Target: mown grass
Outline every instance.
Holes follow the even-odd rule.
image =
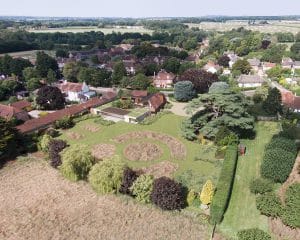
[[[233,189],[230,202],[223,221],[219,227],[223,234],[229,237],[235,237],[237,232],[241,230],[256,227],[268,232],[268,226],[267,217],[261,215],[256,206],[255,195],[250,192],[249,185],[252,180],[260,176],[260,166],[262,161],[265,145],[269,142],[273,135],[277,133],[279,128],[278,123],[272,122],[259,122],[256,126],[257,137],[253,140],[243,140],[242,143],[248,148],[245,156],[239,157]]]
[[[119,122],[110,126],[103,126],[99,124],[97,126],[100,128],[98,132],[90,132],[84,129],[85,126],[90,125],[96,125],[93,118],[79,122],[74,128],[67,130],[68,131],[76,132],[85,136],[81,139],[77,140],[69,138],[65,130],[60,138],[67,140],[69,144],[74,144],[76,143],[85,144],[91,147],[97,144],[106,143],[116,145],[116,154],[122,156],[128,165],[133,168],[146,167],[162,161],[169,161],[178,164],[179,167],[174,176],[179,175],[188,170],[189,170],[198,175],[200,175],[206,178],[216,179],[219,173],[220,167],[214,164],[217,160],[214,155],[216,149],[211,145],[201,145],[197,142],[191,142],[184,139],[181,135],[180,125],[184,117],[177,116],[173,114],[164,115],[151,125],[140,125],[130,124],[123,122]],[[120,144],[113,141],[114,138],[122,134],[135,131],[145,131],[148,130],[170,135],[176,138],[185,145],[187,152],[186,159],[180,160],[173,159],[167,146],[161,142],[149,139],[140,140],[133,139],[128,142]],[[133,142],[137,142],[140,141],[144,141],[156,143],[161,147],[164,153],[160,158],[153,161],[146,162],[130,161],[126,159],[123,153],[124,150],[127,145]],[[196,155],[201,160],[195,160]]]

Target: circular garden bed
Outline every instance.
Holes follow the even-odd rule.
[[[142,142],[140,143],[134,143],[130,144],[125,148],[124,153],[125,157],[130,160],[133,161],[151,161],[157,159],[161,156],[163,152],[159,146],[155,144],[146,142]]]
[[[98,144],[94,146],[93,145],[92,151],[92,155],[97,159],[101,160],[105,158],[109,158],[114,156],[116,149],[115,145],[109,144]]]

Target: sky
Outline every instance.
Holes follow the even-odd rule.
[[[0,0],[0,15],[13,16],[54,16],[61,17],[65,16],[76,17],[192,17],[212,15],[229,15],[233,16],[256,15],[300,15],[300,0]]]

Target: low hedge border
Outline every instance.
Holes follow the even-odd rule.
[[[238,157],[238,145],[232,145],[227,148],[223,165],[217,185],[215,194],[213,198],[210,211],[212,223],[216,224],[221,222],[228,205],[230,198],[233,184],[235,175],[236,168]]]

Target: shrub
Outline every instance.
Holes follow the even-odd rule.
[[[53,128],[50,128],[46,130],[46,134],[54,138],[59,136],[59,131],[57,131],[57,130]]]
[[[270,149],[266,151],[263,160],[261,167],[261,173],[263,177],[270,179],[275,182],[283,183],[286,180],[290,173],[293,167],[295,160],[295,154],[276,148],[278,149]]]
[[[207,205],[211,203],[213,197],[214,191],[214,187],[212,182],[210,181],[212,180],[208,180],[204,185],[201,192],[200,197],[200,199],[202,203],[203,204]]]
[[[190,190],[187,196],[186,203],[187,201],[188,206],[192,206],[194,202],[197,197],[197,193],[192,189],[193,190]]]
[[[137,201],[144,203],[149,203],[151,202],[150,197],[153,187],[153,180],[154,182],[153,176],[147,175],[142,175],[138,177],[130,189],[135,197]]]
[[[216,189],[216,191],[212,201],[211,208],[211,219],[213,223],[220,223],[227,208],[231,193],[233,183],[235,175],[235,171],[238,157],[237,153],[238,153],[237,149],[238,151],[237,145],[233,145],[235,146],[229,146],[226,151],[225,157],[219,179]]]
[[[122,181],[123,172],[125,167],[125,165],[120,159],[115,157],[115,158],[111,159],[107,159],[100,162],[94,165],[91,170],[88,178],[90,183],[92,187],[97,193],[102,194],[111,193],[115,193],[119,191]]]
[[[185,198],[183,188],[181,184],[176,182],[173,180],[166,177],[162,177],[155,180],[153,186],[153,190],[151,194],[151,198],[152,202],[164,210],[177,210],[183,208],[185,204]]]
[[[63,175],[64,176],[68,179],[72,181],[76,181],[86,179],[87,176],[94,162],[94,160],[91,154],[91,153],[86,146],[82,145],[74,145],[69,148],[65,149],[62,154],[62,165],[60,166],[60,170]]]
[[[257,208],[261,213],[262,214],[271,217],[276,217],[280,215],[281,211],[281,204],[280,200],[276,195],[275,193],[265,193],[267,194],[257,196],[256,201]]]
[[[254,229],[249,229],[243,230],[238,232],[238,240],[271,240],[271,238],[269,234],[257,228],[252,228]]]
[[[283,137],[276,136],[278,137],[274,137],[271,141],[266,147],[266,150],[270,150],[278,148],[294,154],[296,155],[297,153],[297,148],[296,144],[294,140]]]
[[[180,183],[185,187],[189,189],[193,189],[197,192],[200,192],[204,183],[205,183],[206,178],[201,174],[191,170],[186,170],[188,171],[185,171],[175,177],[175,180]]]
[[[282,219],[284,223],[285,224],[291,227],[295,228],[299,228],[300,226],[300,183],[297,183],[290,185],[286,192],[285,206],[284,206],[282,214]]]
[[[41,151],[46,152],[50,151],[49,150],[49,144],[52,139],[53,138],[49,135],[48,134],[44,134],[41,139],[39,146],[40,146]]]
[[[273,184],[270,180],[262,178],[260,178],[253,180],[250,184],[250,191],[255,194],[263,194],[267,192],[271,192],[273,189]]]
[[[63,118],[55,122],[55,128],[56,128],[60,129],[58,128],[65,129],[72,128],[74,125],[73,119],[70,117],[63,117]]]
[[[67,147],[67,143],[65,141],[61,140],[54,139],[50,141],[49,146],[49,151],[50,165],[55,168],[56,168],[62,164],[60,153],[63,149]]]
[[[131,193],[130,187],[133,185],[134,181],[138,178],[138,174],[133,170],[129,168],[125,168],[125,170],[123,172],[123,176],[121,186],[119,190],[120,193],[126,194],[130,195]]]
[[[214,94],[222,93],[230,91],[230,88],[228,84],[224,82],[216,82],[212,84],[209,89],[209,93]]]

